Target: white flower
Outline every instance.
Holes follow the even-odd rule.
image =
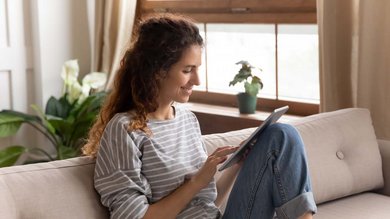
[[[81,88],[81,93],[79,97],[78,98],[78,103],[80,104],[89,96],[91,88],[88,84],[83,84]]]
[[[78,104],[83,103],[86,98],[90,95],[91,89],[95,89],[93,91],[100,88],[104,86],[107,80],[107,74],[99,72],[93,72],[86,75],[83,79],[81,85],[78,80],[79,68],[78,62],[75,58],[75,60],[69,60],[65,62],[62,68],[61,77],[64,81],[64,90],[62,94],[67,95],[67,99],[69,103],[73,104],[76,100]]]
[[[107,78],[107,74],[105,73],[95,72],[93,72],[88,74],[83,78],[82,82],[83,86],[85,85],[89,85],[89,87],[93,89],[97,89],[105,85]]]
[[[65,85],[71,85],[76,82],[77,82],[77,80],[79,72],[79,66],[77,60],[69,60],[65,62],[62,68],[61,76],[65,83]]]
[[[69,102],[70,103],[72,104],[75,100],[79,99],[80,95],[82,95],[82,88],[78,81],[75,82],[69,86],[68,94],[67,98]]]

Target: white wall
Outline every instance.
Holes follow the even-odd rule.
[[[22,14],[24,9],[22,0],[0,0],[0,78],[1,82],[0,91],[1,97],[0,108],[11,108],[19,110],[27,110],[27,88],[26,79],[33,74],[29,54],[31,50],[31,42],[25,32],[26,26],[27,25]]]
[[[89,28],[88,25],[88,19],[87,0],[33,0],[32,9],[32,16],[34,55],[34,67],[37,73],[36,81],[37,89],[37,102],[44,105],[49,97],[53,95],[57,97],[61,95],[62,82],[60,75],[62,65],[66,60],[73,59],[79,59],[80,73],[85,74],[89,72],[90,66],[91,49]]]
[[[28,17],[29,13],[26,2],[22,0],[0,0],[0,109],[12,109],[25,112],[28,112],[28,106],[33,103],[35,96],[35,85],[27,82],[32,80],[35,76],[32,64],[32,58],[31,54],[32,50],[31,35],[31,26],[29,26]],[[0,147],[9,145],[10,144],[23,144],[30,141],[32,139],[25,136],[29,129],[24,128],[18,135],[12,138],[0,139]]]
[[[89,72],[91,56],[91,41],[95,38],[90,33],[94,28],[89,27],[88,16],[93,10],[86,8],[94,5],[94,0],[0,0],[0,109],[12,109],[24,112],[32,113],[30,104],[34,103],[43,108],[50,96],[60,97],[63,82],[60,77],[61,67],[66,60],[73,59],[79,59],[81,76]],[[45,143],[37,137],[41,134],[30,131],[23,131],[13,138],[0,139],[0,148],[13,144],[34,145]]]

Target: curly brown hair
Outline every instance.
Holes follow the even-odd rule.
[[[98,150],[99,143],[105,127],[115,114],[123,112],[132,112],[133,116],[128,128],[129,131],[140,130],[150,135],[151,133],[147,126],[147,115],[152,112],[156,111],[158,107],[157,98],[159,90],[159,80],[164,77],[172,65],[179,61],[184,50],[193,45],[198,45],[203,46],[203,40],[199,33],[199,30],[193,21],[181,15],[165,14],[157,16],[151,17],[139,22],[136,28],[133,42],[130,47],[125,53],[122,59],[114,81],[112,89],[106,99],[101,109],[97,120],[90,130],[87,143],[82,149],[84,155],[89,155],[95,157]]]

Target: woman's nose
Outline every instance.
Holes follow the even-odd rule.
[[[191,83],[194,85],[199,86],[200,84],[200,80],[198,71],[197,70],[191,74],[192,78],[191,76]]]

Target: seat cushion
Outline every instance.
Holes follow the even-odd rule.
[[[390,218],[390,197],[378,194],[372,193],[365,193],[356,195],[325,203],[318,206],[318,212],[314,218],[319,219],[330,219],[334,218],[351,219],[381,219]]]
[[[0,217],[12,219],[20,218],[31,219],[35,218],[48,219],[54,218],[58,219],[77,218],[109,218],[108,211],[100,203],[100,198],[94,189],[93,182],[94,160],[87,157],[81,157],[65,160],[57,161],[46,163],[0,168]]]

